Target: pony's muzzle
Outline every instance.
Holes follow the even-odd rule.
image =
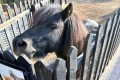
[[[28,55],[34,55],[36,53],[36,49],[32,46],[32,40],[27,38],[24,39],[16,38],[13,40],[13,49],[15,53],[15,54],[20,53],[22,53]]]

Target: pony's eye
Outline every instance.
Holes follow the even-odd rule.
[[[50,27],[53,31],[54,30],[58,28],[56,24],[51,24]]]

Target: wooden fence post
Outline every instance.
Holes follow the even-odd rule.
[[[22,21],[22,19],[19,19],[17,22],[19,27],[20,33],[23,33],[25,29],[24,28]],[[14,4],[14,9],[15,15],[18,15],[19,13],[20,7],[19,9],[15,3]]]
[[[15,58],[10,52],[6,50],[6,51],[3,52],[3,60],[4,60],[10,63],[15,64],[16,63],[16,59]]]
[[[42,61],[37,61],[34,66],[35,68],[35,69],[37,80],[52,80],[52,73],[50,69],[46,66],[44,65],[46,64],[42,63]]]
[[[14,34],[13,33],[14,37],[20,34],[19,31],[18,27],[16,22],[14,22],[12,23],[12,27]],[[9,19],[13,18],[13,13],[11,8],[7,5],[5,5],[7,8],[8,15]]]
[[[3,55],[0,51],[0,60],[3,60]]]
[[[102,54],[104,53],[106,46],[107,42],[106,42],[108,38],[108,34],[110,30],[111,24],[111,18],[108,18],[108,19],[104,27],[102,25],[99,31],[97,37],[98,35],[97,40],[97,42],[95,51],[95,55],[93,61],[94,59],[93,63],[91,75],[91,80],[93,79],[98,80],[94,78],[96,78],[96,76],[97,70],[100,58],[102,58],[101,55]],[[103,31],[104,31],[104,32],[103,33]],[[102,49],[102,50],[101,51],[101,49]],[[98,75],[97,74],[97,76],[98,76]]]
[[[72,46],[71,47],[68,53],[67,58],[67,80],[76,80],[76,76],[77,66],[77,55],[78,51],[76,47]]]
[[[17,65],[25,69],[28,73],[28,80],[36,80],[34,66],[35,65],[31,63],[33,62],[25,55],[23,54],[19,57],[18,57],[17,61]]]
[[[113,38],[113,44],[110,45],[112,45],[111,49],[112,48],[110,52],[111,52],[112,55],[110,55],[110,60],[115,52],[117,44],[116,43],[117,38],[116,38],[118,34],[117,33],[119,32],[120,20],[120,7],[117,13],[118,13],[118,18],[117,22],[116,27]]]
[[[93,38],[93,34],[88,34],[86,43],[84,49],[84,60],[83,58],[84,63],[83,67],[84,69],[82,75],[83,73],[82,77],[82,80],[89,80],[89,75],[90,77],[89,73],[90,71],[89,67],[90,69],[90,63],[91,53],[90,55],[92,48],[93,44],[92,46]]]
[[[66,64],[65,60],[61,59],[62,58],[57,58],[54,65],[53,70],[53,80],[66,80],[66,72],[67,68],[66,70]]]
[[[0,41],[3,47],[3,51],[7,50],[5,49],[9,47],[9,50],[13,48],[11,48],[12,44],[12,38],[10,34],[13,32],[10,32],[11,26],[7,26],[8,27],[3,30],[1,32],[0,30],[0,34],[3,36],[0,36],[1,41]],[[2,7],[2,5],[0,5],[0,15],[2,23],[6,21],[6,16],[4,14]],[[4,40],[3,38],[4,36]],[[5,25],[5,27],[6,27],[6,26]],[[6,44],[5,45],[5,43],[6,43]],[[7,45],[7,46],[6,47],[6,45]]]
[[[2,36],[0,36],[0,44],[1,50],[2,52],[6,50],[6,45],[4,43],[4,39],[3,41]],[[3,31],[0,31],[0,35],[1,35]]]
[[[111,48],[113,43],[113,38],[116,27],[118,21],[117,21],[119,17],[117,16],[120,14],[116,13],[115,13],[113,17],[114,20],[112,22],[112,28],[110,29],[112,29],[110,34],[109,37],[107,49],[106,48],[106,53],[104,53],[109,55],[106,56],[105,65],[108,63],[111,53],[110,51],[112,50],[109,50],[113,48]]]
[[[105,54],[108,54],[106,55],[105,56],[103,63],[104,66],[102,66],[102,72],[104,68],[105,65],[106,67],[106,64],[110,58],[111,54],[111,50],[113,50],[112,45],[113,47],[115,33],[117,32],[115,32],[117,29],[117,23],[119,22],[118,18],[119,20],[119,15],[120,14],[116,13],[117,15],[115,17],[113,22],[112,23],[113,26],[112,27],[111,34],[110,32],[109,42],[106,49]]]
[[[22,19],[22,21],[24,25],[25,30],[27,30],[29,28],[27,18],[25,14]],[[25,9],[24,10],[25,6],[24,8],[21,1],[20,2],[20,10],[22,13]]]
[[[25,0],[24,2],[25,8],[26,10],[31,8],[31,0],[26,0],[28,1]],[[26,15],[26,16],[28,23],[28,24],[31,23],[32,20],[29,19],[32,19],[32,13],[30,11],[30,13]],[[30,25],[27,26],[31,27],[30,26]]]

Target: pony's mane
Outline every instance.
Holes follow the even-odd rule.
[[[74,12],[72,14],[68,19],[65,24],[63,36],[63,40],[61,48],[58,50],[57,55],[65,59],[66,59],[67,54],[70,48],[70,46],[75,46],[78,50],[78,55],[83,51],[84,43],[85,40],[88,33],[87,29],[86,28],[83,23]]]
[[[58,17],[59,15],[56,15],[59,14],[62,11],[62,8],[61,5],[58,4],[49,4],[49,5],[47,5],[40,8],[39,10],[35,11],[35,13],[33,14],[33,21],[32,20],[31,27],[35,27],[37,25],[42,23],[43,25],[45,25],[48,23],[52,20],[56,19],[56,17]],[[58,13],[56,14],[56,13]],[[34,25],[34,26],[33,26]]]

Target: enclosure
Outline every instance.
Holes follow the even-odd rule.
[[[30,12],[31,4],[35,4],[36,6],[36,8],[40,8],[42,6],[53,3],[58,3],[62,5],[62,7],[65,3],[69,3],[69,0],[22,0],[21,2],[13,3],[9,5],[6,4],[0,5],[0,60],[2,60],[10,63],[25,69],[25,75],[28,76],[28,80],[49,80],[76,80],[77,76],[76,74],[77,70],[81,67],[85,68],[81,70],[80,75],[82,76],[77,80],[99,80],[99,79],[101,75],[104,71],[109,62],[112,58],[112,57],[115,53],[116,50],[120,43],[120,9],[116,9],[118,10],[115,12],[109,17],[101,23],[100,21],[100,24],[98,28],[98,31],[94,32],[88,34],[84,50],[81,55],[77,56],[77,50],[73,45],[69,50],[69,52],[67,57],[67,61],[64,60],[60,58],[57,58],[57,59],[53,61],[48,63],[44,60],[42,59],[38,61],[33,63],[31,60],[24,55],[22,55],[16,59],[16,57],[13,53],[12,46],[12,42],[13,38],[22,33],[26,30],[29,29],[29,22],[28,22],[32,17],[32,13]]]

